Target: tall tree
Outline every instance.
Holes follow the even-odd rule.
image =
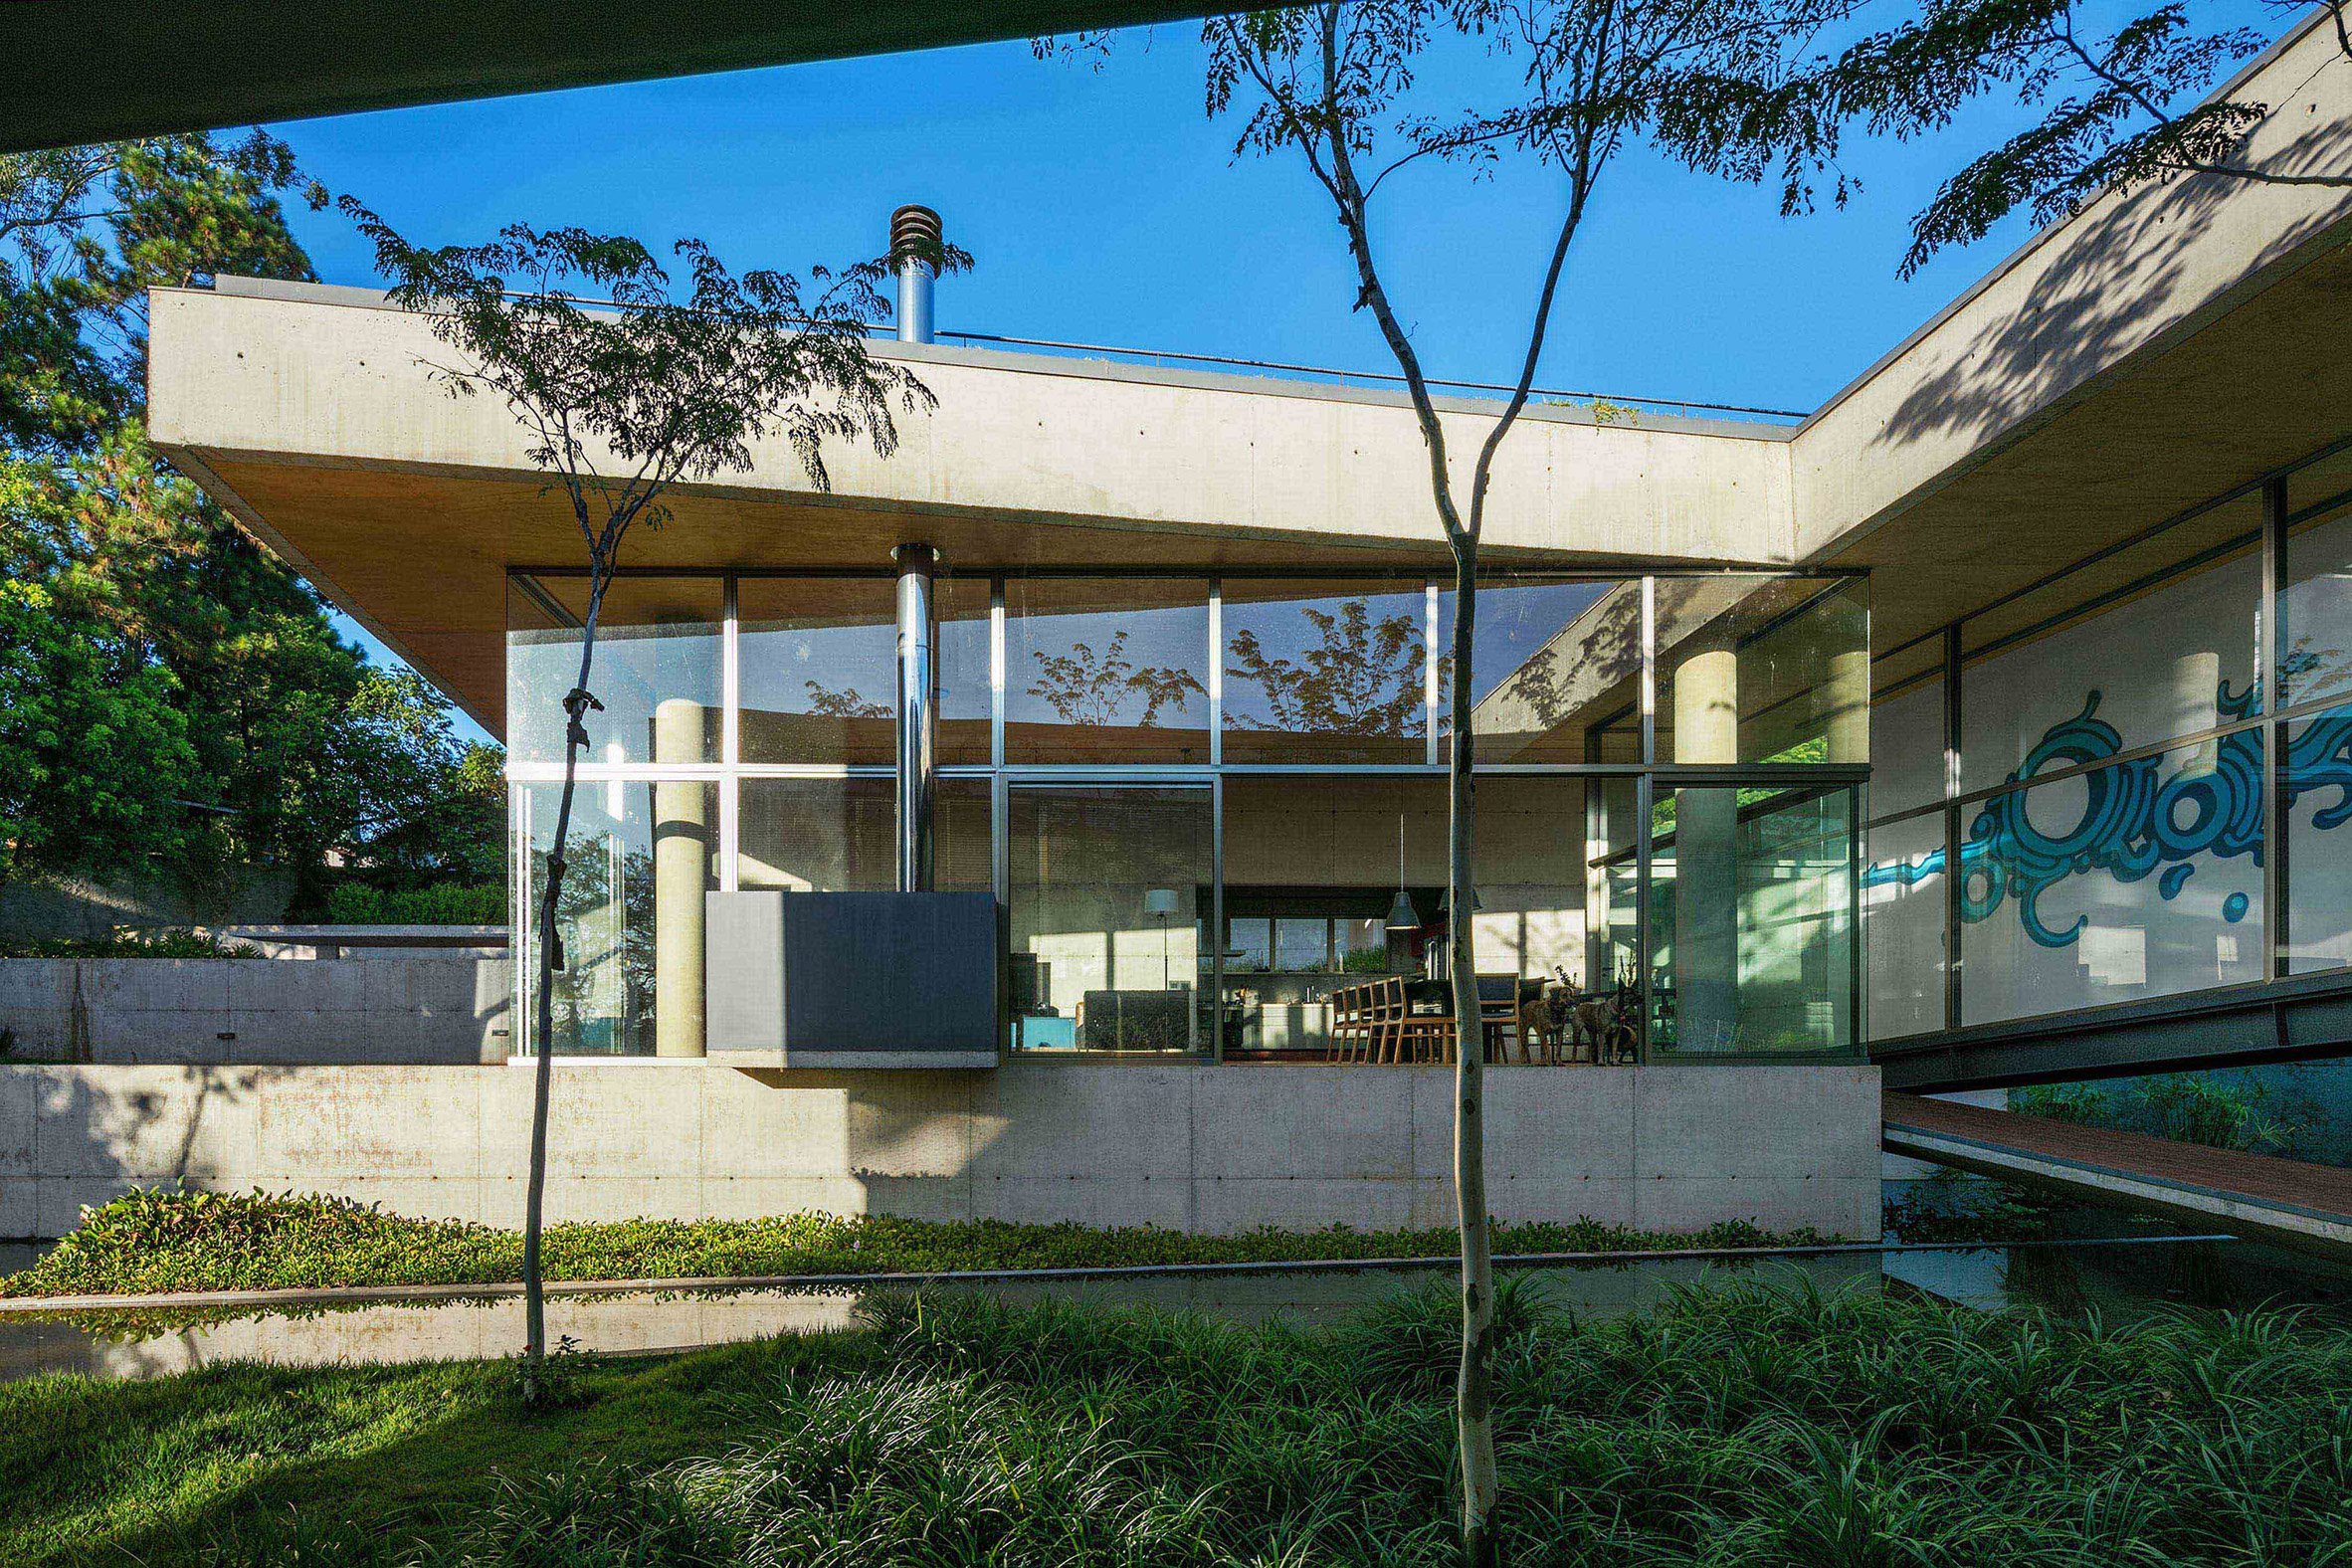
[[[1456,613],[1452,651],[1448,936],[1461,1047],[1456,1053],[1456,1175],[1462,1248],[1462,1343],[1457,1392],[1464,1553],[1471,1564],[1494,1562],[1496,1485],[1491,1415],[1493,1300],[1483,1143],[1484,1094],[1472,940],[1475,743],[1472,704],[1478,559],[1496,456],[1527,404],[1561,296],[1566,265],[1602,175],[1638,141],[1692,168],[1748,181],[1778,177],[1785,211],[1810,205],[1813,177],[1831,168],[1837,138],[1801,69],[1818,29],[1849,11],[1845,0],[1323,0],[1316,4],[1213,19],[1206,24],[1208,111],[1239,116],[1236,155],[1295,157],[1306,168],[1319,205],[1338,222],[1353,272],[1351,308],[1369,312],[1402,374],[1427,457],[1432,509],[1452,558]],[[1514,382],[1460,467],[1451,442],[1475,430],[1474,421],[1439,412],[1424,362],[1373,243],[1381,197],[1408,202],[1424,166],[1450,164],[1475,175],[1506,156],[1530,162],[1553,179],[1558,213],[1542,257]],[[1415,88],[1426,57],[1439,49],[1492,63],[1482,105],[1432,107]],[[1485,280],[1504,259],[1483,254],[1466,261]]]
[[[2073,0],[1928,0],[1916,17],[1853,45],[1825,78],[1839,112],[1864,120],[1876,131],[1904,138],[1950,126],[1965,105],[2006,89],[2031,112],[2030,122],[1947,178],[1917,218],[1899,271],[1908,278],[1943,248],[1975,242],[2015,211],[2026,210],[2038,225],[2059,221],[2104,193],[2195,175],[2272,185],[2352,188],[2352,169],[2324,164],[2266,165],[2247,156],[2246,139],[2270,113],[2270,104],[2239,94],[2202,98],[2226,69],[2257,53],[2268,41],[2263,31],[2246,26],[2200,27],[2185,0],[2128,13],[2118,26],[2084,26]],[[2315,24],[2327,29],[2341,58],[2352,62],[2352,26],[2344,0],[2322,0]]]
[[[381,723],[362,654],[335,633],[319,597],[151,450],[143,427],[147,289],[207,284],[223,273],[307,281],[313,270],[290,229],[284,200],[305,188],[284,143],[259,132],[238,141],[191,135],[0,157],[0,586],[12,599],[0,626],[0,664],[42,693],[0,722],[0,776],[11,845],[0,874],[82,876],[224,890],[258,865],[290,879],[297,905],[321,900],[330,857],[362,856],[403,802],[455,825],[445,801],[424,802],[415,785],[439,774],[413,728]],[[446,718],[446,704],[421,686],[404,689]],[[64,731],[37,712],[78,715]]]
[[[927,412],[935,400],[911,371],[868,354],[864,323],[887,311],[878,286],[889,275],[889,259],[860,262],[837,273],[811,268],[809,288],[791,275],[758,269],[736,277],[696,240],[675,247],[686,275],[683,294],[647,248],[630,238],[513,225],[483,246],[416,247],[363,205],[347,198],[341,205],[371,242],[396,303],[423,314],[457,361],[427,366],[452,395],[497,397],[524,430],[528,453],[575,521],[589,570],[576,684],[561,700],[567,719],[564,774],[537,913],[536,1066],[525,1221],[525,1397],[536,1398],[545,1343],[540,1248],[553,1038],[553,977],[562,964],[560,919],[578,757],[589,742],[585,714],[601,706],[591,689],[596,635],[605,596],[633,527],[663,525],[676,485],[751,469],[753,443],[780,433],[813,486],[831,488],[823,453],[827,442],[862,442],[885,457],[896,447],[896,415]],[[936,269],[964,265],[962,253],[936,245],[926,257]]]

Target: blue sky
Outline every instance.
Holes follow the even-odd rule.
[[[1021,42],[304,121],[276,127],[329,188],[358,195],[416,240],[477,241],[506,222],[572,223],[661,243],[691,234],[708,241],[731,266],[797,269],[879,253],[890,208],[909,199],[932,204],[977,266],[939,286],[940,327],[1383,370],[1394,368],[1368,317],[1349,312],[1353,283],[1321,195],[1294,161],[1233,160],[1229,125],[1205,119],[1197,28],[1165,26],[1120,36],[1103,65],[1040,60]],[[1895,277],[1910,218],[1945,176],[2018,116],[2013,104],[1987,103],[1951,133],[1911,145],[1857,144],[1847,164],[1862,188],[1847,209],[1784,221],[1772,190],[1722,183],[1636,152],[1611,169],[1580,236],[1539,381],[1546,386],[1805,409],[1828,397],[2026,237],[2019,223],[1903,282]],[[1439,167],[1403,186],[1376,235],[1396,298],[1433,374],[1474,380],[1512,375],[1560,196],[1536,171],[1507,168],[1484,182]],[[332,213],[296,213],[295,228],[328,282],[369,283],[372,266],[346,221]]]

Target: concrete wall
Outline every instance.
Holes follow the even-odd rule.
[[[1223,1234],[1263,1226],[1438,1227],[1453,1223],[1451,1069],[1154,1066],[1070,1061],[968,1073],[757,1074],[704,1065],[564,1066],[556,1075],[547,1211],[551,1220],[773,1215],[810,1210],[1138,1225]],[[81,1209],[136,1185],[335,1192],[411,1214],[520,1224],[532,1081],[522,1068],[0,1066],[0,1237],[62,1235]],[[1865,1067],[1689,1067],[1631,1070],[1498,1068],[1489,1072],[1489,1178],[1494,1213],[1505,1219],[1590,1219],[1677,1232],[1734,1219],[1868,1238],[1879,1233],[1878,1073]]]
[[[2352,215],[2352,189],[2322,184],[2275,184],[2219,176],[2191,176],[2101,197],[2071,219],[2044,231],[1815,413],[1792,441],[1794,519],[1799,558],[1827,557],[1845,537],[1910,502],[1955,470],[2058,411],[2122,365],[2181,339],[2276,276],[2341,244],[2339,225]],[[2341,172],[2352,149],[2352,71],[2324,14],[2315,11],[2303,28],[2218,97],[2268,105],[2270,112],[2230,159],[2235,163],[2296,176]],[[2163,460],[2162,452],[2084,454],[2093,470]],[[2161,385],[2150,396],[2177,395]]]
[[[908,361],[939,400],[935,411],[900,421],[901,446],[887,459],[852,443],[829,443],[826,459],[839,500],[1221,530],[1280,530],[1428,544],[1433,533],[1425,444],[1401,392],[940,345],[873,344],[877,356]],[[524,433],[498,399],[449,397],[421,365],[448,357],[424,320],[365,291],[227,279],[215,290],[157,290],[151,298],[150,409],[158,450],[198,460],[257,459],[328,468],[361,465],[493,475],[534,475]],[[1786,561],[1793,545],[1787,426],[1630,414],[1599,422],[1589,410],[1536,404],[1497,457],[1485,530],[1487,545],[1692,561]],[[749,496],[806,496],[811,487],[786,442],[773,437],[755,444],[753,469],[716,490]],[[1450,455],[1466,481],[1498,404],[1473,398],[1445,404]]]
[[[511,995],[510,960],[417,955],[412,951],[391,957],[298,961],[256,959],[0,959],[0,1027],[13,1031],[17,1058],[125,1064],[374,1063],[471,1065],[504,1060]]]

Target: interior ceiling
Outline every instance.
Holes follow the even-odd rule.
[[[269,4],[124,4],[119,0],[15,0],[0,7],[0,60],[9,63],[9,110],[0,119],[0,152],[502,95],[1123,26],[1202,13],[1188,0],[573,0],[561,5],[526,0],[271,0]]]
[[[2114,375],[2035,429],[1986,456],[1873,530],[1823,557],[1833,564],[1872,568],[1872,643],[1881,656],[2229,490],[2343,439],[2352,429],[2352,245],[2340,244],[2175,344]],[[2258,522],[2258,508],[2250,503],[2177,526],[1995,616],[2005,632],[2189,557]],[[1880,668],[1881,687],[1901,673]],[[1971,647],[1987,639],[1971,627]]]

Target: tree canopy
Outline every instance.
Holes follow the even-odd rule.
[[[259,133],[235,143],[197,134],[0,158],[0,880],[43,874],[179,884],[201,899],[258,867],[292,875],[297,904],[315,906],[339,865],[381,876],[495,880],[501,860],[501,810],[479,782],[497,754],[474,755],[455,739],[448,703],[411,673],[376,671],[334,629],[317,595],[149,448],[144,427],[146,290],[238,274],[308,281],[313,270],[288,225],[284,201],[300,183],[286,145]]]

